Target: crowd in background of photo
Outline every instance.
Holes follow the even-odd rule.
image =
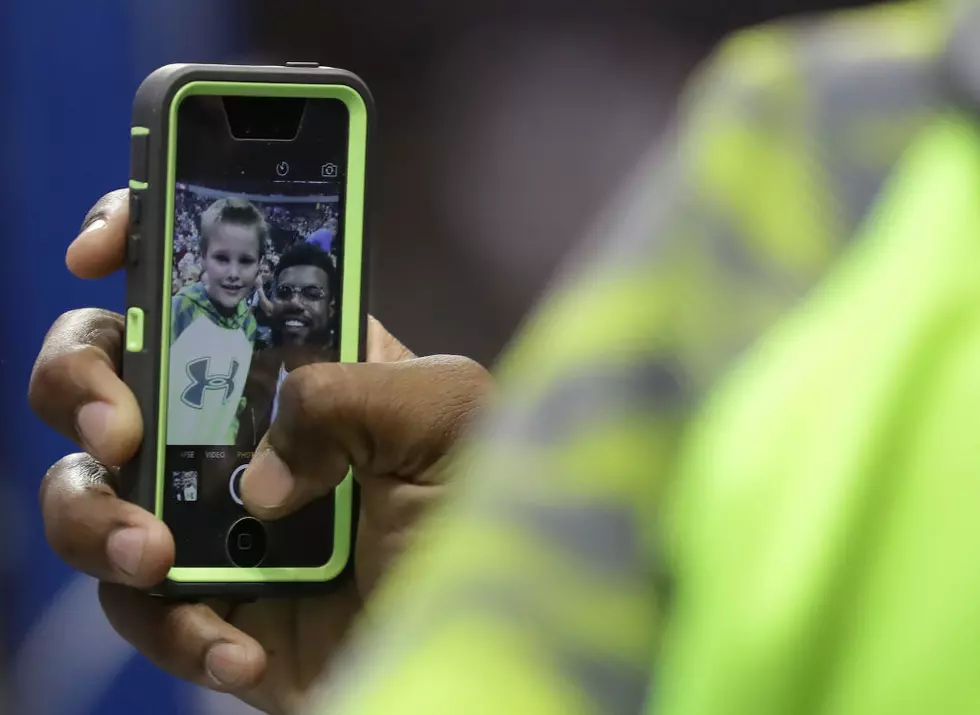
[[[321,201],[283,203],[276,197],[247,197],[264,215],[269,226],[270,239],[265,247],[262,261],[271,274],[282,254],[290,246],[298,242],[312,241],[329,251],[335,263],[337,259],[335,240],[340,225],[336,203],[325,199]],[[182,288],[197,282],[201,277],[200,234],[200,217],[210,204],[223,196],[241,195],[178,183],[175,198],[175,212],[172,279],[172,291],[174,295]]]

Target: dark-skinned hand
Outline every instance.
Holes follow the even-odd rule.
[[[114,629],[152,662],[178,678],[233,695],[273,715],[291,712],[301,704],[308,688],[325,672],[378,579],[404,546],[418,517],[438,498],[447,478],[447,454],[493,387],[487,372],[470,359],[452,356],[417,358],[375,320],[369,319],[366,364],[320,363],[292,371],[283,386],[277,419],[260,445],[242,481],[242,497],[249,512],[262,519],[278,519],[334,488],[352,467],[361,489],[361,510],[355,550],[356,575],[341,589],[324,596],[235,604],[214,599],[204,603],[179,603],[149,596],[142,590],[161,582],[174,562],[174,540],[168,528],[152,514],[117,497],[118,469],[136,454],[144,429],[136,399],[119,377],[124,327],[123,317],[101,309],[81,309],[62,315],[49,331],[36,362],[29,390],[30,405],[43,421],[76,442],[85,451],[62,458],[45,475],[39,496],[49,544],[70,566],[99,580],[101,605]],[[123,267],[128,207],[126,190],[103,197],[87,216],[82,231],[67,250],[67,266],[76,276],[95,280]]]

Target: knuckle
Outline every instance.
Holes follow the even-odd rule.
[[[121,315],[107,310],[96,308],[84,308],[69,311],[61,315],[48,331],[43,344],[39,362],[66,352],[71,352],[79,347],[90,346],[99,348],[111,356],[121,347],[125,321]]]
[[[321,474],[333,471],[332,459],[337,456],[336,444],[350,442],[350,430],[343,426],[344,419],[349,417],[354,424],[358,421],[349,409],[353,392],[344,366],[333,363],[319,363],[294,370],[283,384],[279,399],[279,412],[268,436],[270,444],[295,473]]]
[[[454,356],[447,361],[444,379],[447,388],[444,394],[445,401],[442,408],[446,419],[451,426],[447,431],[454,435],[466,430],[477,420],[492,393],[494,384],[490,373],[478,362],[468,357]]]
[[[342,373],[335,364],[321,363],[301,367],[292,372],[284,383],[280,397],[281,409],[300,424],[320,421],[329,416],[335,403],[335,398],[344,392]]]
[[[438,379],[446,386],[448,394],[453,395],[464,401],[471,402],[482,401],[492,390],[494,383],[491,375],[480,363],[468,357],[467,356],[436,356],[431,359],[435,368],[439,374]]]
[[[47,471],[42,479],[41,486],[41,495],[43,499],[51,488],[57,488],[59,484],[63,482],[66,475],[83,464],[86,458],[92,459],[83,453],[75,453],[64,456],[52,465]]]
[[[73,474],[88,467],[87,461],[91,459],[87,455],[73,454],[62,458],[49,469],[42,480],[39,494],[42,516],[46,538],[54,551],[63,558],[71,560],[77,549],[78,542],[74,534],[77,517],[73,502],[75,494],[72,486]]]
[[[95,308],[72,311],[70,322],[66,323],[63,335],[68,347],[89,346],[100,349],[117,364],[121,355],[122,340],[125,324],[123,316],[107,310]]]
[[[28,393],[29,404],[34,412],[44,418],[63,416],[64,408],[74,409],[78,396],[79,388],[84,386],[86,369],[96,358],[93,347],[81,346],[70,352],[61,352],[50,355],[37,363],[31,377]]]
[[[465,356],[456,356],[455,360],[454,369],[462,380],[471,384],[475,387],[482,389],[488,389],[492,383],[492,379],[488,370],[477,361]]]
[[[61,519],[63,509],[71,507],[72,500],[85,493],[99,492],[109,495],[114,495],[111,483],[111,475],[108,469],[86,453],[73,453],[62,458],[49,468],[41,481],[39,496],[43,513],[47,522],[50,515],[57,521]]]
[[[71,368],[86,351],[99,351],[99,357],[108,357],[114,367],[118,367],[124,329],[123,316],[103,309],[87,308],[73,310],[61,315],[48,331],[32,372],[29,394],[33,395],[54,378],[60,377],[66,368]]]

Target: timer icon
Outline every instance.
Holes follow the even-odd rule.
[[[276,172],[278,176],[282,177],[287,175],[289,171],[289,166],[287,162],[283,161],[276,164]]]

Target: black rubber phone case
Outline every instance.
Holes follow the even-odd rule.
[[[368,88],[356,75],[343,70],[321,67],[315,63],[289,63],[284,66],[171,65],[158,69],[146,78],[135,95],[132,126],[150,130],[132,137],[130,174],[129,217],[126,257],[126,307],[142,309],[143,346],[138,352],[124,351],[122,377],[138,399],[144,425],[144,440],[135,458],[122,468],[124,498],[154,513],[157,488],[157,450],[165,425],[159,425],[163,285],[165,257],[165,218],[168,184],[168,142],[171,103],[182,86],[196,81],[277,84],[328,84],[349,86],[360,95],[367,109],[367,137],[364,202],[367,207],[371,171],[374,105]],[[220,597],[242,600],[271,597],[307,596],[334,589],[352,576],[359,507],[357,483],[353,486],[351,550],[344,571],[328,582],[187,583],[165,580],[149,591],[154,595],[177,599]],[[367,216],[363,217],[359,360],[365,360],[370,245]]]

